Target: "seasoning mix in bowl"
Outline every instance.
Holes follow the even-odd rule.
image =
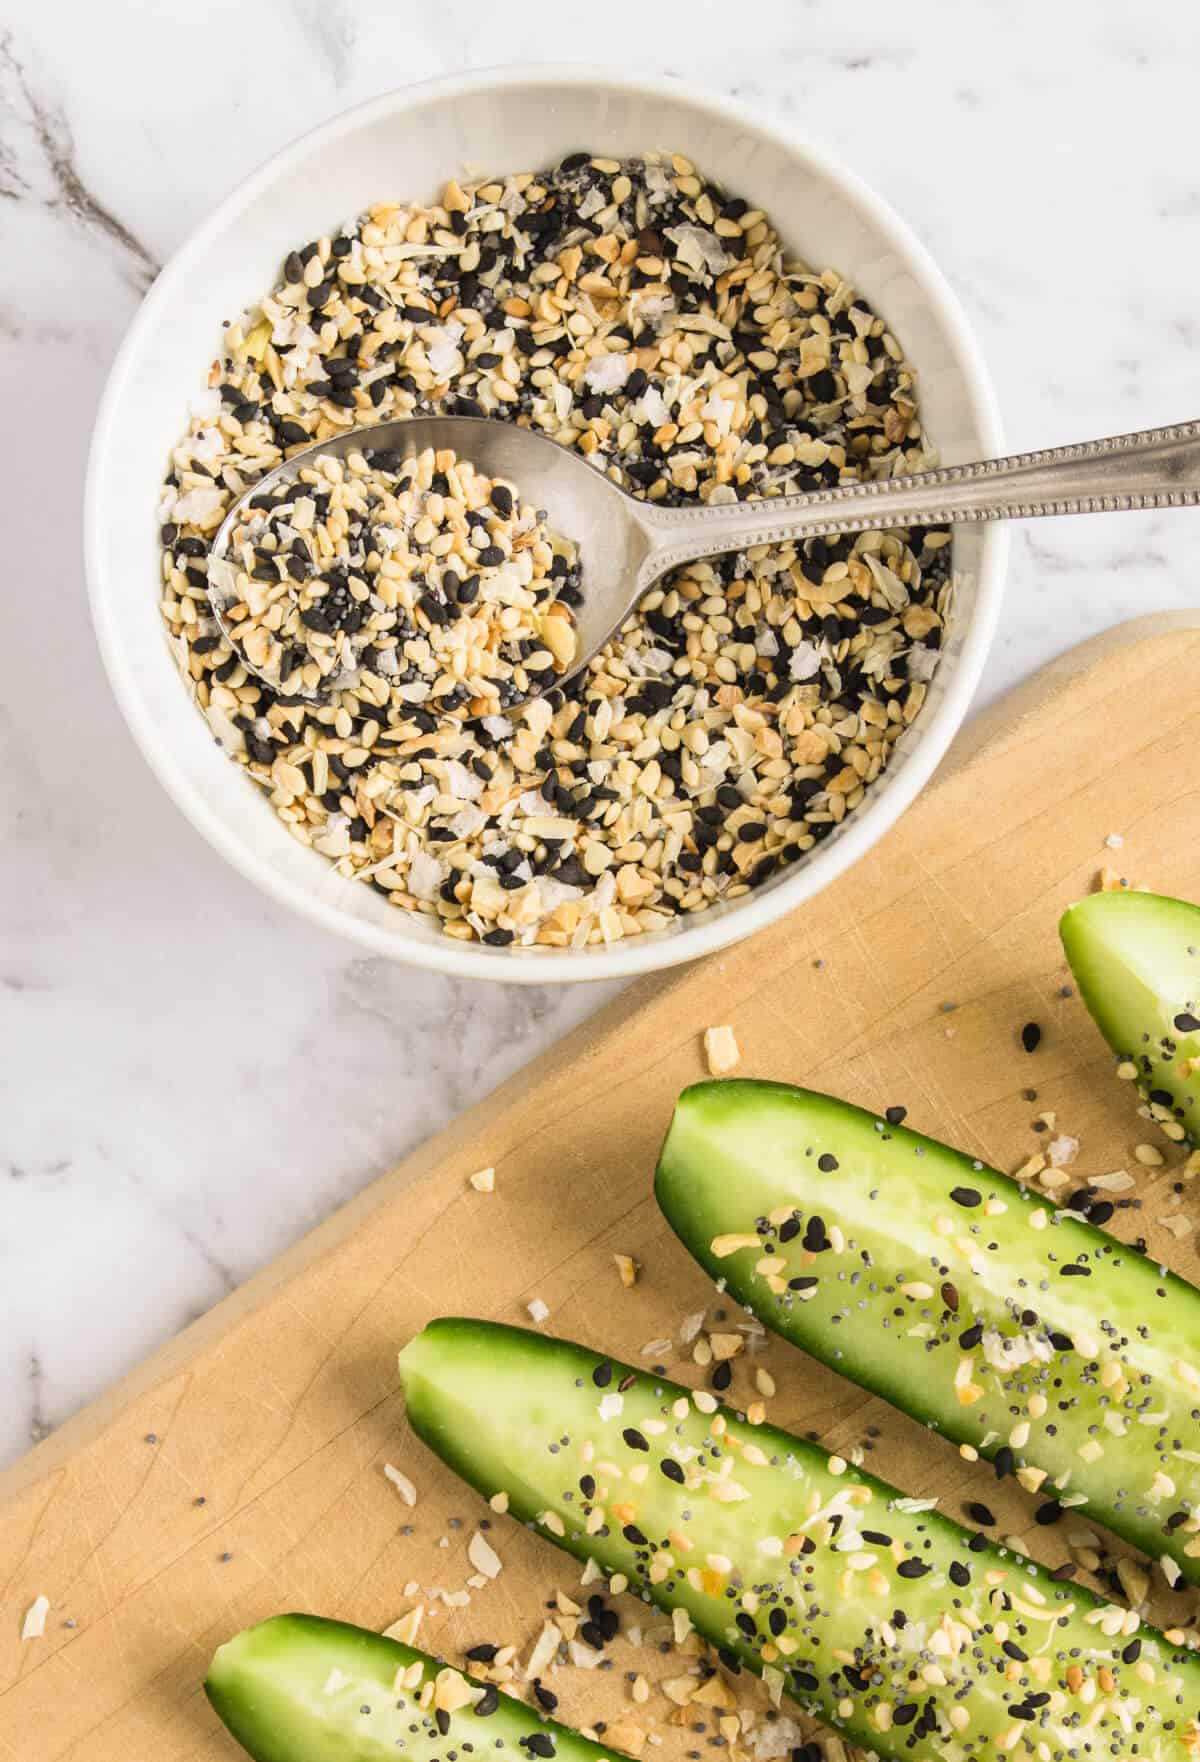
[[[941,649],[950,595],[949,532],[896,530],[770,546],[683,567],[659,582],[582,676],[555,687],[571,660],[571,598],[586,589],[586,560],[508,485],[492,485],[454,458],[316,460],[279,508],[261,508],[243,544],[229,641],[209,604],[208,545],[234,499],[283,457],[359,426],[431,411],[519,421],[580,452],[636,495],[674,505],[776,495],[929,466],[912,371],[886,322],[834,269],[812,270],[786,253],[766,214],[712,183],[683,156],[612,159],[574,152],[549,170],[447,184],[437,205],[381,203],[336,234],[297,246],[273,291],[226,330],[222,353],[174,453],[161,501],[162,611],[184,679],[215,736],[298,840],[452,938],[500,947],[613,945],[743,895],[810,851],[863,800],[920,710]],[[532,685],[545,695],[505,713]]]

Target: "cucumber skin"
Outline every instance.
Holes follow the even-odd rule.
[[[1134,1365],[1159,1367],[1152,1390],[1174,1438],[1200,1445],[1200,1388],[1186,1388],[1170,1368],[1181,1362],[1200,1367],[1200,1291],[1071,1215],[1038,1232],[1027,1221],[1039,1209],[1053,1215],[1052,1203],[957,1151],[834,1098],[780,1084],[734,1079],[696,1084],[681,1094],[658,1164],[655,1197],[675,1232],[707,1272],[772,1330],[948,1439],[994,1460],[1015,1425],[1009,1404],[1025,1377],[1009,1371],[1005,1380],[975,1351],[974,1380],[986,1393],[975,1405],[961,1406],[952,1377],[964,1355],[958,1336],[976,1321],[1020,1333],[1001,1297],[1031,1305],[1056,1333],[1089,1336],[1109,1351],[1100,1320],[1118,1322]],[[1200,1465],[1167,1459],[1177,1494],[1149,1504],[1129,1491],[1149,1486],[1159,1463],[1156,1428],[1133,1425],[1121,1439],[1101,1430],[1106,1454],[1093,1464],[1078,1458],[1089,1425],[1104,1427],[1105,1393],[1085,1368],[1094,1358],[1058,1351],[1046,1371],[1053,1436],[1034,1423],[1028,1443],[1014,1452],[1018,1466],[1048,1471],[1039,1496],[1051,1500],[1059,1476],[1069,1475],[1066,1494],[1087,1493],[1086,1512],[1155,1558],[1167,1555],[1187,1580],[1200,1583],[1200,1558],[1184,1550],[1199,1543],[1193,1530],[1165,1528],[1168,1516],[1183,1506],[1200,1513]],[[784,1248],[788,1274],[818,1275],[816,1295],[802,1302],[769,1289],[752,1248],[718,1258],[710,1244],[721,1235],[754,1230],[756,1219],[790,1203],[836,1224],[872,1255],[874,1285],[893,1291],[858,1309],[866,1288],[857,1255],[829,1253],[803,1257],[797,1237]],[[1007,1253],[985,1254],[985,1275],[978,1278],[931,1227],[935,1215],[950,1215],[957,1227],[979,1221]],[[947,1196],[956,1184],[1002,1199],[1008,1210],[994,1219],[957,1207]],[[1062,1278],[1057,1265],[1082,1254],[1107,1261],[1103,1277]],[[933,1285],[933,1301],[912,1302],[895,1293],[901,1276]],[[937,1348],[907,1332],[927,1316],[936,1326]],[[959,1308],[947,1311],[939,1289],[946,1279],[956,1287]],[[839,1169],[822,1174],[815,1156],[838,1154]],[[861,1278],[855,1290],[834,1275],[853,1266]],[[1153,1349],[1135,1331],[1152,1321]],[[1131,1402],[1146,1394],[1132,1376]],[[1118,1266],[1121,1285],[1114,1298],[1110,1279]],[[1067,1413],[1057,1410],[1061,1398],[1078,1403]],[[944,1280],[930,1264],[943,1256]]]
[[[569,1342],[498,1323],[440,1317],[408,1343],[399,1359],[410,1424],[431,1449],[486,1498],[505,1491],[510,1515],[572,1555],[628,1577],[631,1589],[666,1610],[681,1606],[725,1660],[762,1672],[755,1645],[731,1623],[737,1605],[722,1595],[651,1582],[636,1562],[636,1546],[618,1531],[589,1535],[580,1527],[581,1507],[561,1499],[561,1483],[580,1472],[571,1416],[577,1404],[603,1457],[654,1462],[623,1445],[622,1429],[663,1413],[691,1391]],[[655,1472],[635,1496],[647,1502],[638,1513],[651,1536],[668,1537],[686,1509],[699,1504],[736,1570],[762,1594],[772,1571],[790,1595],[797,1582],[762,1557],[763,1535],[797,1521],[814,1495],[824,1502],[864,1490],[869,1502],[862,1525],[881,1525],[936,1567],[920,1580],[895,1579],[881,1597],[840,1581],[831,1587],[822,1638],[801,1641],[803,1657],[820,1679],[802,1690],[785,1678],[784,1690],[808,1713],[880,1756],[910,1762],[915,1752],[909,1726],[882,1731],[860,1701],[848,1708],[845,1687],[830,1685],[836,1647],[848,1658],[903,1604],[910,1623],[925,1619],[932,1630],[946,1610],[981,1599],[988,1621],[1000,1618],[982,1587],[984,1573],[1000,1572],[1014,1597],[1043,1597],[1054,1633],[1052,1657],[1081,1664],[1086,1675],[1105,1664],[1121,1679],[1124,1635],[1106,1638],[1087,1614],[1114,1607],[1006,1549],[969,1546],[982,1540],[934,1510],[911,1514],[896,1507],[897,1490],[853,1466],[835,1474],[824,1450],[769,1425],[753,1427],[718,1406],[727,1429],[783,1466],[757,1468],[766,1496],[717,1506]],[[1200,1660],[1135,1620],[1146,1660],[1173,1677],[1159,1707],[1141,1682],[1131,1681],[1144,1706],[1138,1762],[1184,1762],[1200,1739]],[[1007,1661],[996,1638],[971,1687],[973,1748],[959,1756],[986,1754],[1017,1725],[1001,1698]],[[605,1364],[612,1369],[611,1390],[624,1389],[625,1408],[614,1420],[598,1423],[593,1372]],[[693,1407],[671,1435],[701,1444],[712,1423]],[[1107,1715],[1089,1735],[1097,1756],[1124,1734]],[[973,1589],[969,1598],[946,1579],[951,1562],[970,1562]],[[956,1703],[954,1676],[940,1703],[936,1689],[923,1687],[911,1698],[936,1703],[943,1715]],[[746,1560],[740,1562],[729,1538],[740,1530]],[[1030,1753],[1019,1740],[1008,1753],[1026,1762]],[[561,1536],[544,1521],[552,1511],[563,1522]],[[806,1605],[821,1587],[802,1581]],[[915,1754],[942,1754],[934,1740]],[[1032,1741],[1043,1736],[1037,1723],[1027,1726]]]
[[[1120,890],[1092,894],[1067,909],[1059,923],[1060,937],[1079,990],[1096,1024],[1117,1057],[1139,1062],[1137,1088],[1145,1101],[1157,1089],[1171,1096],[1171,1106],[1160,1103],[1160,1119],[1173,1117],[1184,1127],[1189,1143],[1200,1143],[1200,1031],[1180,1032],[1174,1017],[1186,1009],[1200,1019],[1200,906],[1167,896]],[[1195,1059],[1197,1068],[1187,1077],[1179,1075],[1180,1059]],[[1150,1074],[1140,1062],[1144,1057],[1152,1062]]]
[[[310,1615],[292,1614],[273,1617],[235,1636],[217,1650],[205,1682],[206,1695],[227,1728],[257,1762],[394,1762],[399,1754],[408,1762],[432,1762],[466,1738],[499,1762],[529,1762],[528,1752],[518,1745],[519,1737],[536,1731],[552,1734],[559,1762],[609,1762],[618,1755],[502,1693],[496,1713],[480,1718],[467,1708],[451,1714],[451,1735],[410,1733],[409,1725],[426,1717],[416,1707],[416,1690],[397,1693],[392,1685],[398,1668],[422,1662],[424,1682],[445,1668],[438,1660],[367,1629]],[[350,1679],[333,1694],[325,1694],[325,1685],[336,1666]],[[497,1737],[509,1740],[503,1752],[494,1748]],[[399,1752],[395,1739],[402,1734],[405,1748]],[[361,1714],[363,1704],[373,1707],[370,1716]]]

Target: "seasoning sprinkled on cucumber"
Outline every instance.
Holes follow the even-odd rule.
[[[1200,1292],[1118,1241],[976,1160],[834,1098],[780,1084],[734,1080],[698,1084],[681,1094],[659,1161],[655,1194],[670,1223],[699,1262],[768,1327],[1018,1480],[1059,1512],[1077,1505],[1158,1561],[1168,1582],[1200,1579]]]
[[[236,1635],[216,1651],[205,1684],[206,1694],[223,1722],[256,1762],[414,1762],[443,1762],[475,1752],[492,1762],[531,1762],[532,1758],[558,1758],[560,1762],[606,1762],[618,1753],[539,1715],[535,1710],[409,1647],[362,1628],[314,1616],[293,1614],[274,1617]]]
[[[1200,1660],[1124,1611],[966,1530],[844,1461],[773,1427],[749,1425],[702,1390],[693,1392],[564,1341],[492,1323],[445,1318],[429,1325],[399,1356],[410,1421],[427,1444],[487,1497],[505,1494],[510,1513],[580,1559],[589,1558],[663,1608],[684,1610],[732,1671],[747,1666],[851,1739],[896,1762],[934,1754],[949,1762],[990,1762],[997,1754],[1048,1761],[1184,1762],[1200,1748]]]
[[[1200,907],[1180,900],[1142,892],[1114,891],[1093,894],[1069,908],[1060,921],[1060,935],[1072,970],[1089,1011],[1122,1065],[1122,1074],[1134,1078],[1148,1110],[1169,1138],[1200,1144]]]

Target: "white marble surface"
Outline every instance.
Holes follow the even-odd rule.
[[[470,987],[369,961],[273,909],[202,844],[151,779],[111,703],[90,632],[80,560],[80,498],[91,419],[110,359],[154,268],[232,182],[291,136],[339,108],[410,79],[503,60],[604,59],[667,72],[743,98],[842,156],[896,205],[935,252],[963,299],[995,373],[1010,443],[1022,448],[1200,415],[1200,179],[1193,145],[1200,16],[1172,0],[1056,0],[1056,4],[763,0],[738,8],[723,0],[606,0],[589,23],[582,5],[489,6],[452,0],[418,10],[386,0],[204,0],[154,7],[144,0],[10,0],[0,13],[0,370],[5,543],[0,609],[5,685],[0,697],[0,1460],[15,1456],[442,1122],[599,1003],[599,992]],[[1196,603],[1192,555],[1200,514],[1055,523],[1016,532],[1007,613],[984,693],[993,696],[1077,639],[1138,611]]]

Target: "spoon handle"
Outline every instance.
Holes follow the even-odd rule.
[[[1200,421],[889,479],[876,479],[800,494],[745,502],[672,509],[639,503],[638,510],[652,541],[652,552],[641,572],[645,579],[688,561],[757,544],[881,528],[1186,506],[1200,504]]]

